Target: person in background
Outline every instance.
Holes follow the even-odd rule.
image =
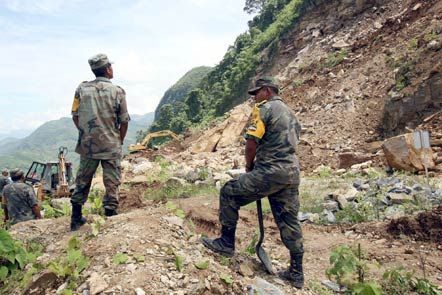
[[[3,207],[5,215],[5,222],[9,220],[11,224],[16,224],[16,223],[34,219],[41,219],[40,207],[38,205],[34,190],[32,186],[24,182],[25,178],[24,173],[21,169],[13,169],[11,172],[11,178],[14,183],[7,184],[3,189],[2,207]]]

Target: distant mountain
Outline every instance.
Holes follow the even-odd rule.
[[[78,132],[73,123],[72,118],[60,118],[62,119],[46,122],[28,136],[22,139],[8,138],[0,140],[0,168],[17,168],[27,169],[33,161],[42,161],[57,160],[57,154],[59,146],[64,146],[68,148],[67,160],[74,163],[74,169],[78,167],[79,155],[74,152],[78,136]],[[131,120],[125,142],[124,151],[127,151],[127,146],[132,143],[136,142],[137,131],[142,130],[146,130],[152,122],[154,117],[154,112],[143,115],[131,115]]]

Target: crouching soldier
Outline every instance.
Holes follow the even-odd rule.
[[[11,224],[34,219],[41,219],[40,209],[32,186],[24,182],[25,179],[23,170],[15,169],[10,172],[10,175],[13,183],[6,185],[3,189],[2,207],[3,207],[5,214],[5,221],[9,220]]]

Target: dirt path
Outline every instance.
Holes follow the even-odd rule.
[[[322,226],[304,225],[306,289],[299,291],[294,289],[275,277],[266,275],[255,256],[247,254],[244,250],[250,242],[257,228],[256,214],[246,210],[242,211],[238,231],[237,253],[234,258],[227,260],[206,250],[199,241],[201,232],[214,236],[218,230],[216,209],[217,203],[216,198],[192,198],[175,201],[193,222],[184,222],[163,204],[150,202],[147,207],[118,215],[108,219],[96,237],[91,235],[91,224],[96,216],[88,215],[89,223],[78,232],[85,253],[91,260],[90,266],[83,274],[87,280],[99,277],[102,281],[104,294],[131,294],[137,288],[141,288],[148,294],[246,294],[248,285],[253,282],[255,277],[260,277],[272,283],[287,294],[318,294],[310,288],[325,278],[325,271],[329,266],[329,256],[332,248],[341,244],[352,245],[360,244],[373,264],[379,264],[379,268],[373,268],[369,271],[377,278],[388,268],[401,265],[421,276],[420,256],[424,257],[427,277],[435,284],[442,285],[442,246],[432,243],[419,243],[408,240],[397,240],[382,238],[378,233],[382,228],[382,224],[359,225],[353,229],[334,226]],[[17,224],[10,232],[23,239],[34,239],[46,246],[45,253],[40,261],[47,262],[63,253],[72,234],[68,228],[69,222],[68,218],[59,218],[33,221]],[[288,254],[280,241],[278,231],[271,217],[265,219],[266,231],[265,246],[272,258],[274,266],[279,270],[286,267]],[[117,253],[124,253],[129,258],[123,265],[111,262]],[[195,264],[202,261],[209,261],[209,267],[204,270],[196,269]],[[224,274],[230,275],[234,284],[228,285],[222,282],[220,278]],[[79,288],[91,288],[98,284],[95,279]],[[176,256],[183,259],[181,272],[177,270]],[[54,291],[46,290],[39,294],[53,294],[60,283],[54,282]],[[361,234],[362,229],[369,229],[367,233]],[[143,255],[144,262],[136,258]]]

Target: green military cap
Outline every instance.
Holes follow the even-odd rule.
[[[90,58],[89,58],[88,62],[92,70],[100,68],[112,63],[113,62],[110,62],[106,54],[101,53],[95,55]]]
[[[24,174],[23,170],[19,169],[20,168],[16,168],[12,170],[11,170],[10,174],[11,178],[19,178],[24,175]]]
[[[272,77],[265,76],[260,78],[255,82],[255,87],[252,88],[248,90],[248,93],[251,95],[256,95],[256,94],[261,88],[265,87],[269,87],[273,88],[276,92],[277,94],[279,91],[279,87],[274,78]]]

